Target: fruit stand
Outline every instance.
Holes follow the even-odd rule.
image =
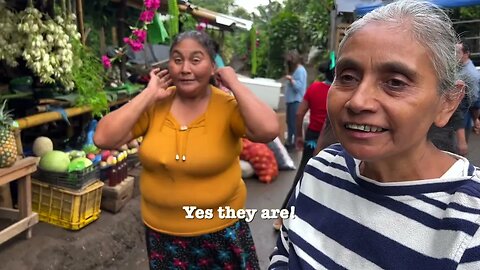
[[[32,187],[32,198],[31,203],[34,211],[38,213],[38,220],[70,230],[79,230],[96,220],[100,217],[101,208],[113,213],[117,212],[133,197],[134,179],[128,176],[127,169],[127,153],[136,154],[138,144],[136,140],[131,149],[125,146],[121,149],[111,151],[98,149],[93,144],[92,138],[96,124],[96,120],[91,120],[88,128],[86,141],[82,143],[83,149],[75,149],[66,151],[54,150],[52,141],[48,138],[43,136],[37,138],[32,145],[33,153],[39,160],[39,168],[33,176]],[[58,112],[49,112],[30,116],[16,120],[20,129],[24,130],[62,119],[62,115]],[[88,107],[67,109],[67,116],[72,117],[91,113]],[[113,106],[120,105],[129,100],[127,99],[109,104]]]
[[[4,161],[10,162],[9,167],[18,156],[6,152],[14,140],[10,131],[17,130],[16,142],[26,150],[18,151],[22,157],[35,156],[39,167],[33,177],[30,203],[38,214],[38,219],[67,229],[76,230],[80,229],[99,217],[100,207],[116,214],[133,195],[134,180],[126,171],[130,164],[138,164],[135,153],[138,142],[132,142],[134,146],[121,149],[95,149],[92,139],[94,129],[86,129],[88,123],[98,120],[110,110],[132,99],[149,80],[144,71],[150,69],[152,63],[146,61],[140,65],[126,67],[131,52],[135,52],[153,42],[145,39],[148,28],[155,30],[154,20],[146,15],[162,11],[177,15],[170,18],[172,26],[169,34],[171,38],[179,31],[178,12],[186,12],[198,19],[205,18],[214,26],[229,30],[234,27],[250,30],[253,22],[212,12],[192,5],[186,1],[163,1],[162,8],[159,1],[117,1],[113,6],[118,13],[118,22],[108,22],[99,34],[100,51],[93,51],[88,46],[88,34],[95,32],[94,25],[99,22],[91,19],[92,25],[85,25],[83,21],[83,1],[0,1],[0,24],[5,26],[0,36],[0,43],[9,45],[0,49],[0,70],[5,71],[0,77],[0,100],[3,104],[0,115],[0,169]],[[136,2],[140,7],[137,26],[131,28],[132,33],[126,38],[125,23],[129,17],[127,11]],[[4,101],[8,101],[8,108],[15,112],[15,118],[5,129],[2,125],[2,114],[6,109]],[[42,137],[40,150],[36,149],[35,142]],[[8,139],[2,137],[3,130],[8,131]],[[104,30],[110,28],[113,35],[107,35]],[[84,140],[87,132],[90,137],[89,141]],[[119,48],[120,38],[125,44]],[[112,44],[113,48],[105,47],[106,43]],[[86,8],[99,4],[94,2]],[[127,70],[130,74],[126,79]]]

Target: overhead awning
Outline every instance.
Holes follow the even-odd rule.
[[[443,8],[454,8],[470,6],[480,5],[480,0],[458,0],[454,1],[450,0],[431,0],[429,1]],[[355,10],[355,14],[359,16],[362,16],[375,9],[385,4],[385,2],[381,2],[381,3],[376,2],[373,4],[361,4],[357,6]]]
[[[196,6],[192,4],[187,1],[179,1],[178,5],[180,12],[185,12],[189,13],[199,21],[206,22],[211,25],[215,26],[223,30],[233,31],[236,28],[246,30],[251,30],[253,23],[252,21],[216,12],[203,8]],[[143,0],[128,0],[127,5],[135,8],[142,9],[143,7]],[[162,1],[160,9],[162,11],[168,10],[167,1]],[[112,0],[112,2],[120,3],[120,0]]]

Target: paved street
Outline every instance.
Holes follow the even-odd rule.
[[[253,179],[247,179],[246,181],[248,188],[248,197],[247,208],[267,209],[280,207],[284,197],[293,180],[295,173],[294,171],[284,171],[276,181],[267,185],[259,182]],[[263,220],[257,217],[251,224],[251,227],[262,269],[266,269],[268,266],[268,258],[274,246],[277,236],[273,229],[271,220]],[[480,135],[471,134],[469,144],[469,152],[468,159],[473,162],[476,166],[480,166]],[[295,161],[299,162],[300,155],[298,154],[293,156]]]
[[[288,190],[291,187],[296,171],[281,171],[278,178],[273,182],[269,184],[262,183],[255,179],[249,179],[245,180],[248,188],[247,208],[252,208],[259,209],[258,212],[260,212],[264,209],[278,209],[281,205]],[[250,224],[258,255],[262,269],[267,269],[269,260],[268,258],[272,251],[276,241],[278,233],[272,227],[273,220],[267,220],[261,219],[259,213],[257,213],[256,217]],[[291,155],[298,165],[301,157],[300,153],[295,153]]]

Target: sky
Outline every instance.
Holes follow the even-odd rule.
[[[269,2],[269,0],[235,0],[235,4],[242,7],[248,11],[250,13],[256,11],[256,7],[260,5],[267,5]],[[275,0],[273,1],[279,2],[283,2],[283,0]]]

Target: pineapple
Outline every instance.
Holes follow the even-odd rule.
[[[10,111],[5,111],[6,103],[6,99],[0,108],[0,168],[10,167],[16,162],[17,156],[17,149],[16,142],[14,134],[13,129],[18,126],[11,116]]]

